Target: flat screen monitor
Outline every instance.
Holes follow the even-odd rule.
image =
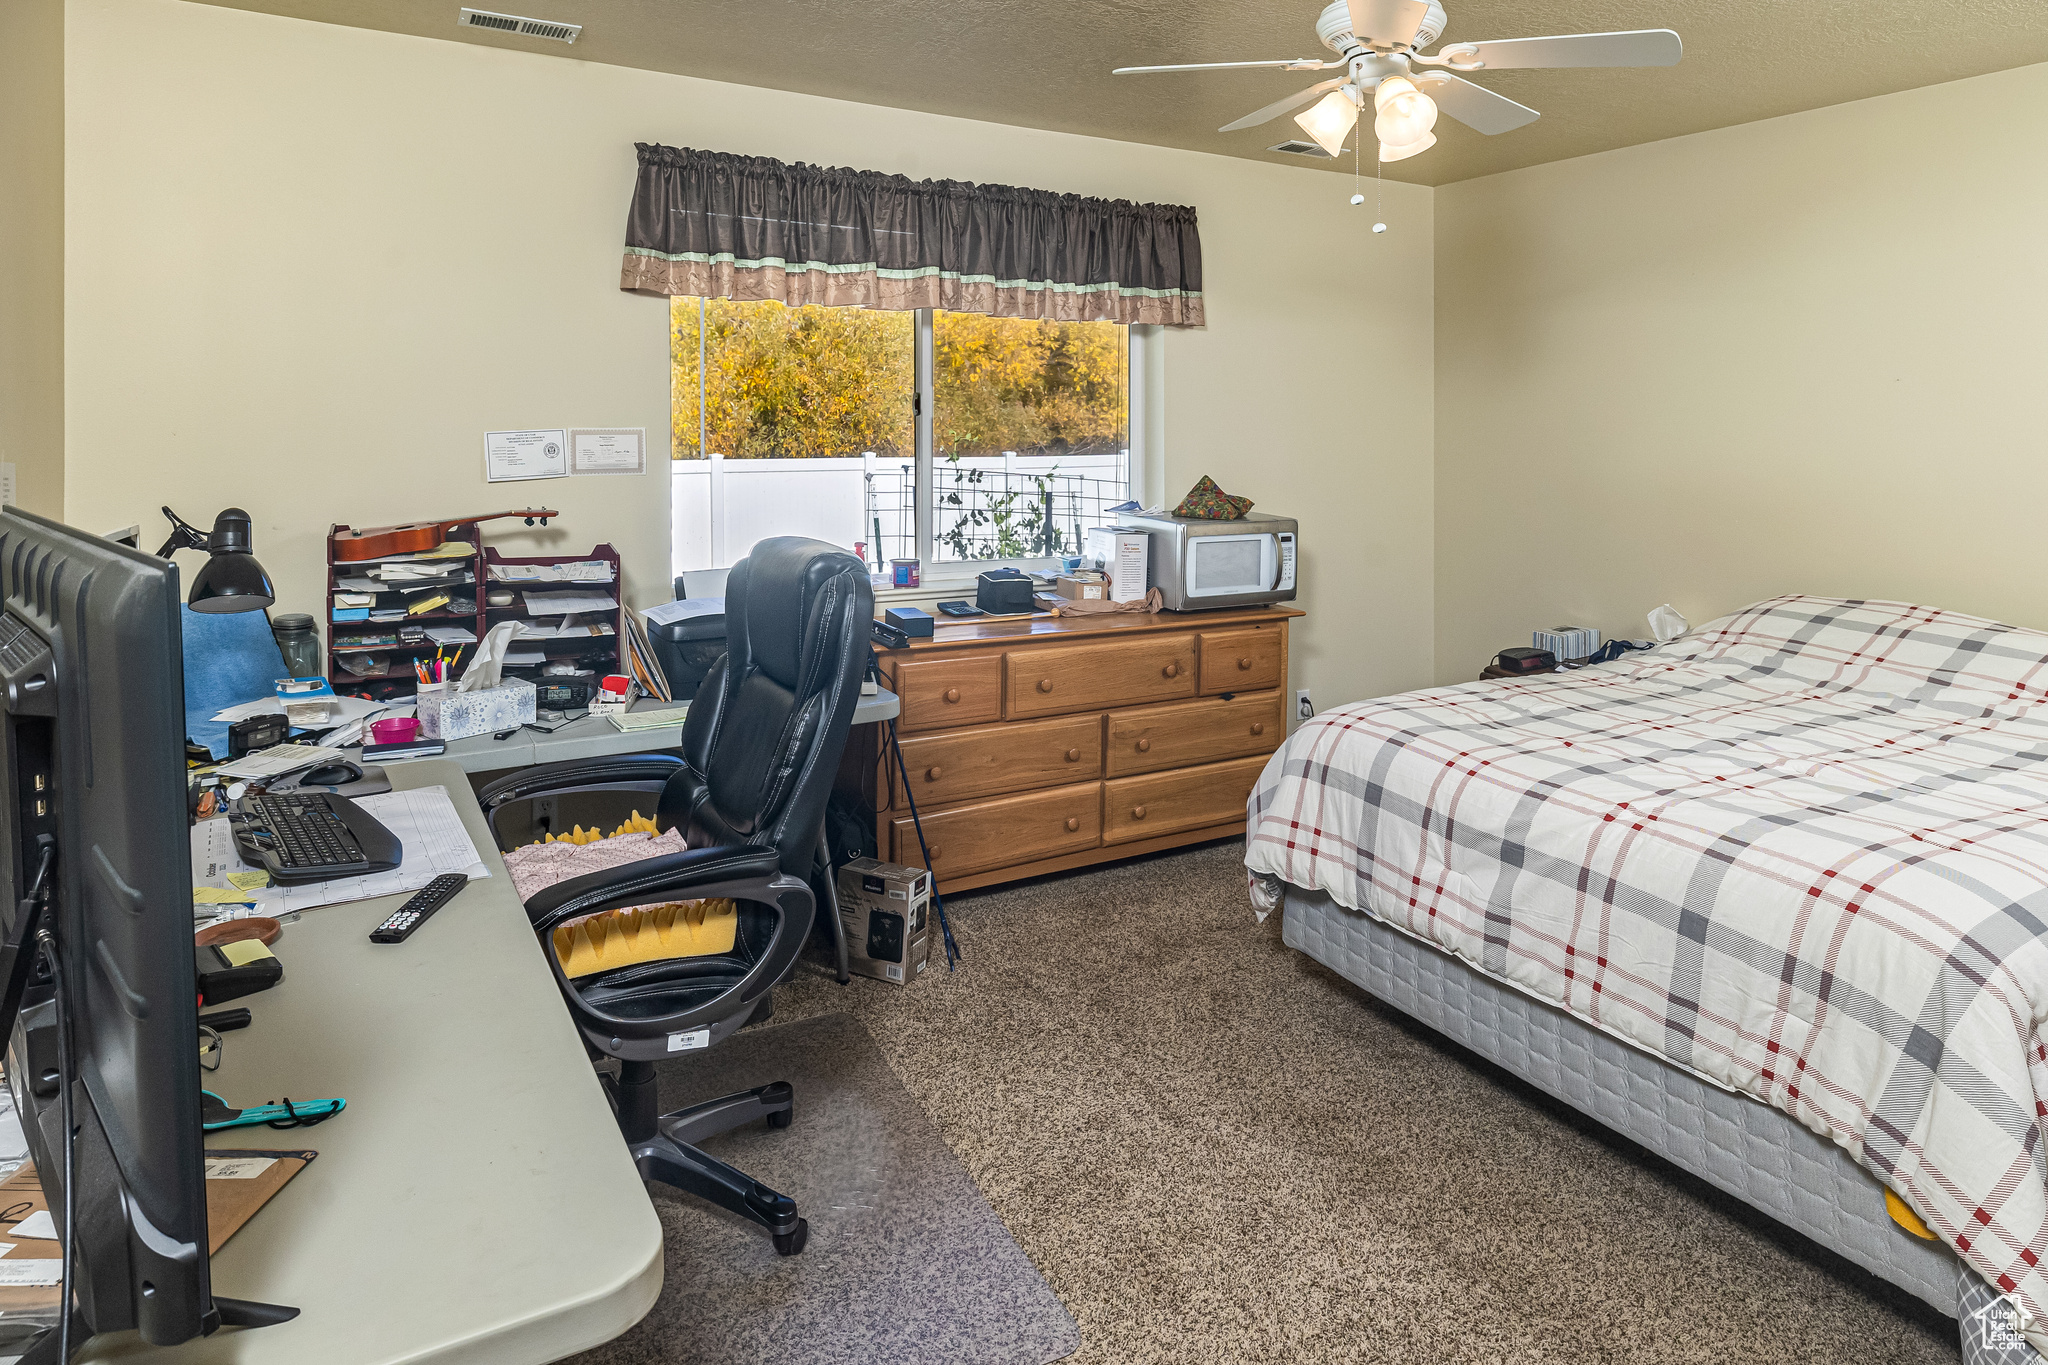
[[[134,1330],[158,1346],[184,1341],[221,1323],[209,1285],[186,789],[178,574],[169,562],[16,509],[0,509],[0,867],[0,939],[11,951],[7,1076],[38,1175],[60,1230],[64,1224],[63,1075],[72,1076],[74,1237],[67,1244],[74,1286],[74,1349],[86,1334]],[[22,932],[31,918],[48,929],[56,961]]]

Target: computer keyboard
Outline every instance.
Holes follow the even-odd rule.
[[[391,870],[402,863],[402,843],[354,801],[332,793],[288,792],[246,796],[230,805],[228,815],[244,861],[268,871],[275,882],[286,884],[320,881]]]

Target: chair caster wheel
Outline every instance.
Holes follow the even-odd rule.
[[[804,1250],[808,1235],[808,1222],[800,1218],[791,1232],[786,1234],[772,1234],[773,1249],[779,1256],[796,1256]]]
[[[793,1121],[793,1107],[771,1112],[766,1117],[766,1123],[769,1129],[786,1129],[790,1127]]]

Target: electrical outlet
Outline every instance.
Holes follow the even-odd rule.
[[[1297,718],[1303,720],[1313,718],[1315,711],[1311,698],[1310,690],[1305,688],[1295,690],[1295,706]]]

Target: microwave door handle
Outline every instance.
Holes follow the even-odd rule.
[[[1267,591],[1277,591],[1284,572],[1284,556],[1279,544],[1279,535],[1273,535],[1268,538],[1274,554],[1274,568],[1272,581],[1268,586]]]

